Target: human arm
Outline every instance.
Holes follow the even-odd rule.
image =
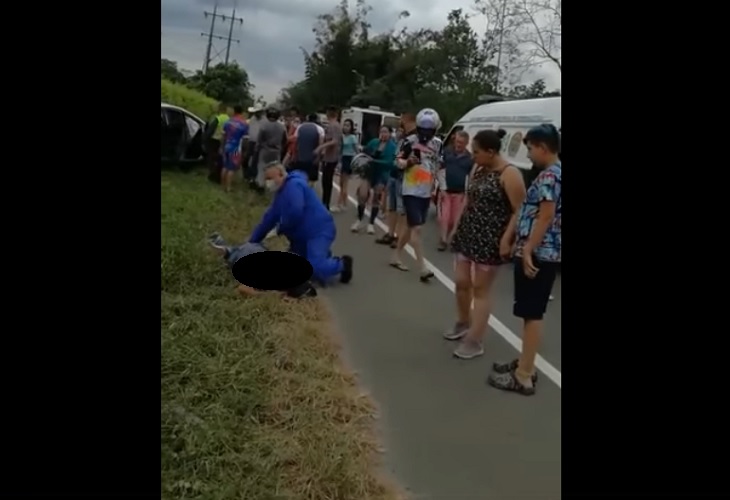
[[[391,143],[387,143],[381,154],[380,158],[372,160],[373,162],[381,166],[388,167],[389,170],[393,164],[395,160],[396,153],[396,149],[395,144]]]
[[[335,147],[342,142],[342,134],[340,129],[338,132],[337,124],[331,124],[333,125],[328,125],[328,127],[325,138],[318,147],[315,152],[318,153],[324,150],[327,150]]]
[[[274,201],[264,214],[260,223],[254,230],[249,239],[249,242],[254,243],[259,243],[264,240],[270,231],[274,229],[281,219],[281,215],[278,201],[275,197]]]
[[[286,157],[288,150],[288,146],[289,138],[287,132],[285,128],[283,128],[282,131],[282,138],[281,161],[283,162]]]
[[[287,196],[282,200],[282,206],[279,219],[279,233],[286,235],[295,232],[295,229],[302,224],[304,218],[305,196],[305,189],[309,189],[308,187],[299,185],[288,186],[286,191],[278,194],[277,196]]]
[[[516,167],[508,166],[502,174],[502,180],[512,211],[507,227],[500,241],[500,253],[504,259],[511,256],[516,230],[517,216],[526,194],[526,190],[523,177],[521,173]]]
[[[532,252],[540,246],[548,229],[552,223],[554,219],[556,211],[556,204],[560,194],[560,185],[558,180],[554,174],[550,172],[542,172],[535,181],[538,192],[538,198],[539,206],[536,218],[532,225],[531,231],[523,248],[523,256],[531,256]]]
[[[230,126],[230,121],[227,121],[223,126],[222,136],[221,141],[221,149],[226,144],[228,136],[229,136],[230,132],[231,124]]]
[[[452,239],[457,230],[464,213],[465,213],[469,202],[468,193],[468,183],[473,177],[475,173],[477,168],[477,164],[474,164],[468,176],[467,176],[464,194],[464,202],[461,211],[459,212],[454,224],[453,228],[448,238],[449,242]]]

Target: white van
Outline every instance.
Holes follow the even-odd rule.
[[[444,144],[449,144],[456,132],[460,130],[466,131],[472,138],[478,131],[488,129],[496,130],[501,129],[505,130],[507,134],[502,141],[502,155],[511,163],[525,172],[530,170],[532,165],[528,159],[526,147],[523,143],[523,139],[526,133],[530,128],[545,123],[554,125],[557,129],[561,129],[561,97],[533,99],[496,102],[477,106],[457,121],[448,134]]]
[[[354,107],[343,110],[341,114],[341,123],[346,119],[352,120],[361,145],[365,145],[372,139],[378,137],[380,128],[386,126],[394,130],[400,125],[400,116],[388,111],[382,111],[378,106],[371,106],[367,108]]]

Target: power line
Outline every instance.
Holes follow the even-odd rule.
[[[203,73],[207,72],[211,62],[221,54],[222,50],[218,50],[215,54],[211,55],[213,48],[213,39],[221,40],[226,42],[225,55],[224,63],[228,64],[230,55],[230,47],[232,42],[240,43],[240,40],[232,38],[234,22],[237,22],[242,25],[244,19],[235,16],[235,7],[231,16],[220,14],[217,13],[217,1],[212,12],[204,11],[205,18],[211,16],[211,23],[209,33],[201,33],[201,36],[206,36],[208,39],[203,67]],[[215,24],[217,19],[221,19],[224,23],[228,20],[230,23],[229,32],[227,37],[220,36],[215,34]]]

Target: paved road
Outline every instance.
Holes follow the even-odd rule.
[[[337,253],[354,255],[356,276],[351,286],[337,286],[324,291],[333,305],[349,361],[379,405],[381,430],[386,448],[385,465],[398,481],[417,498],[440,500],[478,499],[525,499],[558,500],[561,494],[560,287],[559,281],[554,290],[555,299],[548,312],[542,367],[551,377],[543,376],[534,397],[499,392],[484,383],[492,360],[508,360],[516,357],[516,350],[504,337],[520,333],[520,324],[511,317],[512,286],[510,273],[506,268],[497,282],[494,314],[502,323],[500,335],[491,328],[485,342],[486,356],[475,360],[461,362],[450,355],[455,345],[442,339],[441,334],[454,319],[454,295],[444,284],[436,280],[427,285],[421,284],[415,271],[404,273],[387,266],[391,250],[373,243],[373,236],[353,234],[348,230],[355,214],[353,206],[348,212],[335,215],[338,227]],[[426,228],[427,257],[442,273],[446,284],[453,276],[450,255],[435,251],[438,235],[435,221]]]

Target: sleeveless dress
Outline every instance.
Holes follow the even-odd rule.
[[[501,180],[501,175],[504,170],[496,171],[488,171],[480,166],[468,182],[467,193],[468,202],[452,241],[452,250],[479,264],[488,265],[498,265],[506,263],[500,255],[499,247],[501,239],[512,215],[512,207]]]

